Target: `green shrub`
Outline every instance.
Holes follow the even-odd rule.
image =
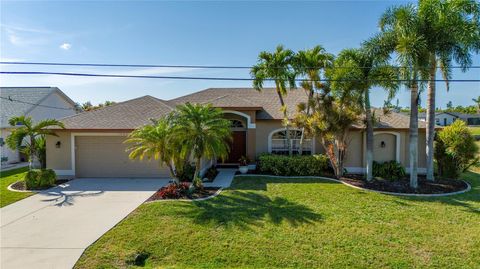
[[[29,171],[28,171],[26,175],[25,176],[25,181],[27,189],[32,189],[43,188],[53,186],[56,180],[56,176],[55,172],[51,169],[33,169]]]
[[[195,172],[195,166],[190,164],[191,163],[187,163],[183,168],[183,169],[182,173],[177,176],[179,176],[179,180],[183,182],[192,182]]]
[[[259,156],[258,169],[261,173],[282,176],[318,176],[326,174],[328,171],[328,158],[324,155],[314,155],[294,156],[290,156],[267,154]]]
[[[384,163],[373,162],[373,176],[375,177],[379,177],[385,179],[392,180],[396,180],[404,178],[406,174],[405,168],[399,163],[396,161],[391,160],[393,161],[382,162]]]
[[[475,140],[471,132],[464,122],[460,120],[456,120],[452,125],[446,127],[438,133],[435,139],[435,145],[434,156],[438,165],[438,174],[441,176],[451,178],[456,178],[470,167],[479,163],[479,159],[476,155],[478,151],[478,147],[475,142]]]

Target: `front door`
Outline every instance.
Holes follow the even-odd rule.
[[[236,163],[240,162],[238,161],[241,157],[246,155],[246,132],[244,131],[233,131],[232,134],[232,140],[229,144],[230,151],[228,157],[225,161],[225,163]]]

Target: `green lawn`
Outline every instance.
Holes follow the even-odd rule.
[[[32,195],[32,192],[13,192],[8,190],[7,187],[11,184],[20,180],[23,180],[25,173],[28,169],[28,167],[23,167],[25,168],[20,168],[4,172],[1,173],[0,178],[0,208]]]
[[[469,128],[471,131],[473,135],[480,135],[480,127],[469,127]]]
[[[179,268],[343,268],[347,267],[366,268],[480,268],[480,170],[463,174],[464,179],[472,183],[473,191],[466,194],[441,198],[410,198],[390,196],[357,190],[340,184],[327,181],[306,179],[236,178],[232,187],[216,198],[200,202],[157,202],[142,205],[128,217],[87,249],[77,264],[75,268],[122,268],[131,266],[126,262],[140,252],[151,253],[144,267]]]

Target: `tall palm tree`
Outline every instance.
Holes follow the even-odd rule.
[[[373,130],[373,120],[370,102],[370,92],[373,87],[381,87],[388,91],[389,95],[389,100],[392,99],[398,89],[398,75],[393,66],[389,65],[386,58],[369,50],[369,47],[376,46],[374,39],[364,43],[363,49],[345,49],[340,52],[335,62],[338,67],[332,75],[332,80],[331,85],[333,89],[340,87],[351,88],[359,92],[362,97],[360,100],[365,117],[366,129],[366,137],[367,181],[371,181],[373,177],[372,169],[373,165],[373,141],[374,137]]]
[[[418,15],[422,25],[421,29],[429,52],[429,76],[427,92],[427,109],[426,152],[427,160],[426,164],[427,172],[427,180],[434,181],[433,153],[434,155],[433,145],[435,133],[435,114],[436,76],[437,68],[439,68],[443,77],[446,81],[447,91],[449,90],[449,85],[448,81],[451,77],[451,68],[453,60],[462,67],[462,71],[466,71],[472,64],[472,52],[478,53],[480,49],[480,2],[473,0],[421,0],[418,5]]]
[[[263,85],[266,80],[273,80],[275,84],[277,94],[279,98],[284,118],[283,121],[286,131],[286,137],[289,151],[289,155],[292,155],[292,144],[290,140],[290,133],[289,129],[290,121],[287,108],[283,97],[287,94],[287,88],[291,89],[296,87],[295,82],[295,77],[296,75],[292,67],[292,62],[295,54],[292,50],[286,49],[281,45],[277,45],[275,52],[270,52],[264,51],[259,54],[258,59],[258,63],[251,68],[251,75],[253,78],[253,85],[256,90],[260,91],[263,89]]]
[[[215,108],[210,105],[204,105],[187,103],[184,105],[177,106],[174,117],[175,123],[172,136],[172,142],[181,145],[181,152],[184,154],[191,153],[195,161],[196,166],[194,179],[197,183],[200,176],[201,162],[202,158],[212,159],[217,158],[224,159],[229,153],[228,140],[232,139],[231,135],[230,122],[223,117],[223,113],[221,109]]]
[[[63,122],[53,119],[49,119],[43,120],[35,124],[33,122],[31,117],[21,116],[13,117],[9,120],[9,124],[13,127],[15,127],[9,136],[7,137],[6,142],[9,148],[13,150],[21,149],[23,144],[27,144],[24,151],[27,155],[29,160],[29,168],[33,169],[33,163],[35,156],[41,163],[41,168],[45,167],[44,156],[38,156],[43,153],[41,145],[37,145],[37,141],[41,142],[42,137],[49,135],[59,136],[55,134],[53,129],[49,129],[49,127],[57,127],[64,128]]]
[[[321,74],[324,69],[333,66],[334,54],[327,53],[325,49],[322,46],[318,45],[313,48],[305,50],[298,51],[293,60],[293,67],[297,74],[305,77],[306,79],[301,84],[302,87],[306,92],[308,98],[306,105],[306,114],[308,115],[311,109],[314,95],[316,88],[320,89],[324,87],[321,82]],[[304,136],[305,131],[303,126],[299,149],[299,154],[301,155],[303,150]]]
[[[415,189],[418,188],[418,114],[419,94],[422,87],[424,86],[422,82],[428,78],[427,66],[428,66],[429,53],[427,43],[422,31],[422,24],[415,5],[403,5],[390,8],[383,14],[380,20],[380,27],[383,35],[377,41],[380,47],[383,47],[385,51],[395,52],[397,56],[397,62],[402,66],[399,70],[399,74],[405,85],[410,91],[411,96],[410,101],[409,151],[410,181],[410,186]]]
[[[170,174],[176,183],[179,183],[179,180],[177,171],[183,164],[182,160],[186,159],[186,156],[182,156],[180,151],[176,145],[170,141],[173,127],[173,123],[167,119],[169,118],[163,118],[155,121],[154,120],[152,125],[145,125],[133,131],[124,142],[130,144],[127,148],[130,159],[137,159],[141,160],[146,159],[150,160],[154,159],[159,161],[161,165],[166,165],[169,169]]]

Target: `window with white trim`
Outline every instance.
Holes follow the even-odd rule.
[[[288,154],[289,149],[288,145],[288,141],[286,135],[286,130],[282,130],[276,132],[272,134],[270,144],[271,142],[271,151],[270,153],[283,155]],[[302,132],[301,130],[289,130],[290,134],[290,141],[292,144],[292,150],[293,154],[298,154],[299,151]],[[309,137],[304,136],[302,154],[304,155],[308,155],[312,154],[313,140]]]

